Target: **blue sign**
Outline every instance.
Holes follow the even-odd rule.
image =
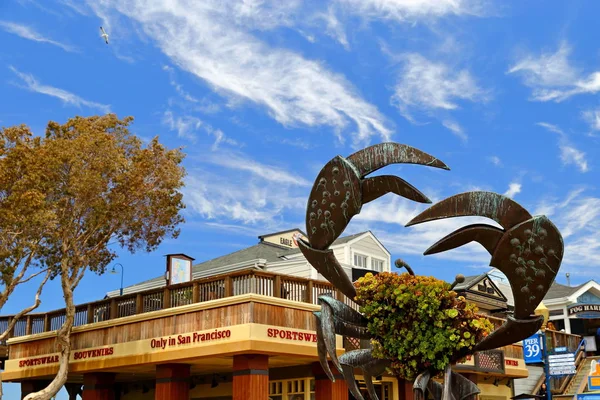
[[[583,393],[581,394],[577,394],[577,400],[600,400],[600,393]]]
[[[589,376],[588,379],[588,389],[591,391],[600,390],[600,376]],[[597,394],[600,396],[600,393]]]
[[[567,347],[556,347],[554,350],[555,353],[567,352]]]
[[[540,363],[543,361],[542,346],[542,342],[540,334],[535,334],[528,338],[523,340],[523,347],[524,359],[526,364]]]

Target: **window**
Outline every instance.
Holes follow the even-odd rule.
[[[367,256],[355,253],[354,256],[354,264],[356,267],[367,268]]]
[[[283,398],[283,382],[279,381],[280,382],[270,382],[269,389],[269,399],[274,400],[282,400]]]
[[[298,379],[279,381],[273,381],[269,382],[269,400],[296,400],[315,399],[315,388],[314,379],[308,378],[302,378]]]
[[[384,268],[384,262],[385,261],[373,258],[372,257],[371,264],[371,269],[379,272],[383,272]]]

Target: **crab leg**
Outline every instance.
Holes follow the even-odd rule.
[[[458,373],[451,372],[451,380],[453,397],[457,400],[463,400],[468,398],[472,398],[476,395],[480,393],[480,391],[476,384],[471,381],[462,375]]]
[[[317,331],[318,339],[321,337],[327,352],[336,368],[341,372],[343,372],[336,353],[336,333],[350,333],[354,335],[358,334],[360,338],[369,338],[368,333],[364,328],[367,324],[366,320],[362,315],[343,303],[328,296],[321,296],[318,301],[321,306],[320,325],[321,332]],[[335,319],[342,320],[336,324]]]
[[[426,397],[426,391],[428,387],[430,381],[431,375],[429,371],[425,371],[416,377],[413,383],[413,392],[415,400],[424,400]]]
[[[354,368],[358,367],[363,370],[365,381],[371,400],[379,400],[374,388],[372,377],[383,373],[387,367],[391,366],[391,361],[386,359],[377,359],[373,357],[371,349],[361,349],[348,352],[339,357],[342,365],[343,371],[342,371],[350,391],[357,400],[365,400],[357,386],[354,374]]]
[[[338,371],[343,372],[336,353],[336,334],[354,337],[361,339],[370,339],[370,335],[366,328],[367,324],[367,320],[359,313],[345,304],[328,296],[320,296],[318,301],[321,306],[321,312],[314,312],[317,322],[317,345],[320,363],[323,369],[330,380],[336,381],[327,361],[327,355],[329,355]]]

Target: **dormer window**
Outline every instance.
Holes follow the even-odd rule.
[[[383,272],[384,268],[384,262],[385,261],[374,258],[372,258],[371,261],[371,269],[375,271],[382,272]]]
[[[367,268],[367,256],[355,253],[354,256],[354,265],[357,267],[363,268]]]

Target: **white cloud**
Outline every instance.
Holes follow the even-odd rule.
[[[582,113],[585,120],[589,123],[591,129],[595,131],[600,131],[600,110],[589,110]]]
[[[488,159],[490,162],[496,166],[502,166],[502,160],[497,156],[492,156],[488,157]]]
[[[569,270],[572,274],[583,275],[588,275],[600,267],[600,198],[588,195],[586,197],[584,189],[570,191],[563,200],[546,201],[543,207],[548,216],[552,215],[553,222],[557,225],[565,242],[565,252],[563,260],[563,270]]]
[[[510,198],[514,198],[515,195],[521,192],[522,185],[521,184],[516,182],[513,182],[509,184],[509,188],[508,189],[504,194],[504,196],[506,196]]]
[[[307,59],[294,52],[269,46],[250,34],[249,30],[254,27],[264,29],[289,23],[287,15],[297,2],[290,5],[285,2],[246,2],[242,4],[216,1],[199,2],[190,0],[166,1],[130,0],[126,1],[106,0],[101,4],[94,2],[94,10],[100,16],[108,14],[115,10],[140,24],[143,30],[177,66],[203,79],[220,94],[257,103],[265,107],[273,118],[285,126],[328,126],[333,128],[341,141],[352,123],[355,128],[352,141],[355,145],[368,143],[374,135],[388,141],[392,132],[377,108],[363,99],[342,75],[332,72],[321,63]]]
[[[371,229],[390,251],[399,255],[422,255],[425,250],[446,235],[459,228],[474,223],[482,223],[500,227],[495,222],[487,218],[469,217],[452,218],[425,223],[405,228],[405,224],[428,206],[407,201],[396,196],[387,196],[375,202],[366,204],[359,215],[353,219],[347,233],[358,232]],[[563,199],[553,199],[546,196],[538,196],[542,200],[533,205],[523,204],[534,215],[547,215],[559,229],[564,239],[565,249],[562,271],[571,271],[572,274],[589,275],[600,267],[600,197],[586,195],[582,188],[567,193]],[[445,260],[481,265],[489,265],[490,257],[480,244],[471,243],[459,248],[429,256]],[[431,199],[435,203],[441,199]]]
[[[188,207],[188,212],[198,214],[211,222],[228,225],[241,223],[266,229],[289,227],[289,218],[283,218],[289,213],[297,216],[306,206],[306,181],[292,174],[285,172],[286,168],[278,168],[262,164],[243,155],[226,152],[213,155],[202,155],[202,160],[222,167],[218,173],[196,168],[190,169],[183,192],[185,201]]]
[[[104,113],[110,113],[110,106],[86,100],[68,91],[58,88],[41,84],[33,75],[20,72],[15,68],[9,65],[9,67],[26,85],[26,89],[38,93],[43,94],[60,99],[65,103],[78,107],[84,106],[100,110]]]
[[[462,70],[455,72],[444,63],[429,60],[419,54],[412,53],[404,56],[404,66],[399,75],[399,79],[395,87],[392,103],[398,107],[402,115],[414,124],[416,121],[413,115],[413,111],[420,111],[430,115],[440,112],[447,112],[459,108],[459,100],[475,102],[487,100],[487,95],[484,90],[479,87],[475,80],[467,70]],[[446,120],[442,124],[460,137],[467,138],[465,134],[456,122]]]
[[[0,29],[28,40],[44,43],[47,43],[59,47],[64,50],[68,52],[74,52],[77,50],[73,47],[51,39],[46,37],[39,33],[35,31],[32,27],[7,21],[0,21]]]
[[[192,143],[196,143],[198,139],[197,132],[202,128],[205,133],[216,138],[211,149],[214,151],[218,149],[221,143],[226,143],[238,147],[242,145],[239,142],[226,136],[220,129],[216,129],[196,117],[188,115],[179,116],[175,116],[172,110],[168,110],[164,113],[162,122],[170,127],[169,129],[177,132],[178,137],[190,140]]]
[[[216,165],[229,169],[248,172],[255,176],[270,182],[295,186],[308,187],[313,184],[294,172],[287,172],[287,168],[279,166],[273,166],[260,163],[240,153],[230,152],[221,152],[217,154],[207,156],[203,156],[203,160]]]
[[[380,18],[401,21],[433,18],[437,18],[449,15],[455,15],[460,16],[464,15],[477,16],[482,16],[485,12],[484,2],[476,0],[334,0],[347,10],[365,18]]]
[[[169,110],[164,113],[163,122],[169,126],[171,130],[177,131],[178,137],[187,139],[193,142],[197,141],[197,137],[194,133],[202,126],[202,121],[196,117],[190,116],[185,116],[179,117],[174,116],[172,111]]]
[[[350,48],[345,29],[344,25],[340,22],[335,13],[334,8],[330,6],[328,9],[327,13],[322,13],[317,15],[317,18],[323,19],[326,24],[326,33],[330,36],[335,39],[347,50]]]
[[[461,139],[465,141],[468,139],[467,135],[459,124],[454,121],[450,120],[444,120],[442,123],[444,127],[448,129]]]
[[[166,66],[166,65],[162,68],[169,74],[170,80],[170,84],[174,87],[176,91],[182,98],[186,100],[194,103],[198,103],[200,101],[194,97],[184,90],[182,86],[176,81],[175,77],[175,73],[172,67]]]
[[[540,122],[535,125],[543,127],[548,130],[559,135],[559,141],[560,157],[563,165],[568,165],[573,164],[583,173],[590,171],[585,152],[578,149],[570,142],[565,132],[561,130],[558,126],[544,122]]]
[[[586,158],[586,154],[574,147],[568,144],[560,144],[561,155],[561,159],[564,165],[573,164],[577,166],[581,172],[589,172],[589,167]]]
[[[579,69],[572,66],[568,59],[571,49],[567,42],[562,42],[555,53],[543,53],[539,56],[529,55],[524,57],[508,70],[509,75],[515,73],[523,77],[524,84],[532,89],[531,99],[537,101],[551,101],[560,102],[574,95],[587,93],[592,94],[600,92],[600,71],[593,72],[587,76]]]
[[[425,250],[446,235],[463,226],[475,223],[483,223],[498,226],[494,221],[485,218],[473,217],[452,218],[434,221],[405,228],[404,225],[428,206],[405,200],[395,196],[389,196],[376,202],[366,204],[361,211],[353,220],[352,226],[354,230],[359,231],[370,229],[374,231],[390,251],[406,255],[422,255]],[[469,244],[460,248],[430,256],[437,258],[474,263],[489,263],[490,257],[486,250],[478,244]],[[431,198],[434,203],[440,200]]]

